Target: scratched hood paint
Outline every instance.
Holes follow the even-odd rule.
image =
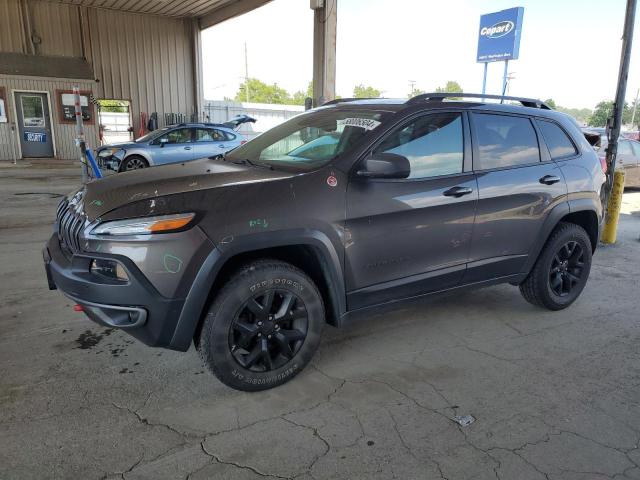
[[[194,161],[131,171],[112,175],[97,181],[87,184],[84,199],[85,212],[91,221],[116,208],[138,201],[146,200],[178,193],[275,180],[291,177],[293,174],[251,166],[235,164],[219,160],[204,159]]]

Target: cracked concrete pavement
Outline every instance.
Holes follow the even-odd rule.
[[[222,385],[203,368],[195,351],[181,353],[147,348],[120,332],[99,327],[71,309],[71,301],[47,289],[39,250],[49,233],[58,194],[67,193],[78,181],[79,168],[0,166],[0,189],[3,205],[0,216],[2,302],[0,316],[0,479],[262,479],[516,479],[521,480],[640,479],[640,339],[638,274],[640,270],[640,192],[626,192],[617,245],[599,248],[589,282],[581,298],[568,310],[553,313],[529,306],[513,286],[499,286],[402,306],[370,315],[344,330],[327,328],[314,362],[293,381],[274,390],[252,394],[237,392]],[[465,428],[452,421],[455,415],[473,415],[476,421]]]

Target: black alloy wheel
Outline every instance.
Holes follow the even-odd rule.
[[[584,268],[584,250],[578,242],[574,241],[567,241],[559,250],[552,259],[551,268],[549,274],[549,284],[552,291],[559,297],[565,297],[571,294],[573,288],[580,283]]]
[[[254,372],[267,372],[282,367],[298,353],[306,338],[309,324],[307,311],[303,302],[299,297],[290,291],[282,289],[270,289],[246,301],[240,309],[231,325],[229,336],[229,348],[234,358],[240,366]]]

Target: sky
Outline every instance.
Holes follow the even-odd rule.
[[[517,6],[525,7],[519,59],[509,62],[509,72],[515,77],[510,84],[509,95],[553,99],[556,104],[571,108],[593,108],[599,101],[614,98],[618,72],[626,0],[445,0],[337,0],[337,57],[336,92],[343,97],[351,96],[355,85],[362,84],[379,89],[384,97],[406,97],[410,90],[409,81],[413,80],[419,89],[429,92],[451,80],[458,81],[466,92],[481,92],[483,65],[476,62],[479,15]],[[313,14],[308,0],[275,0],[264,7],[206,30],[202,34],[203,50],[204,92],[206,99],[233,98],[245,74],[244,42],[247,46],[249,75],[268,83],[276,83],[291,92],[305,90],[312,76]],[[635,46],[633,50],[626,99],[632,102],[640,85],[640,11],[635,22]],[[489,63],[487,93],[500,94],[504,62]]]

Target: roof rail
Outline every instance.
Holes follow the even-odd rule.
[[[322,106],[325,106],[332,105],[344,102],[356,101],[361,100],[373,100],[381,98],[379,97],[362,97],[360,98],[352,97],[350,98],[341,98],[328,101],[322,104]]]
[[[486,94],[464,93],[452,93],[427,93],[418,95],[409,99],[406,103],[410,105],[425,101],[438,101],[440,102],[447,98],[467,98],[496,99],[501,100],[501,104],[506,100],[520,102],[523,106],[527,107],[545,109],[551,110],[551,108],[545,103],[540,100],[528,98]]]

